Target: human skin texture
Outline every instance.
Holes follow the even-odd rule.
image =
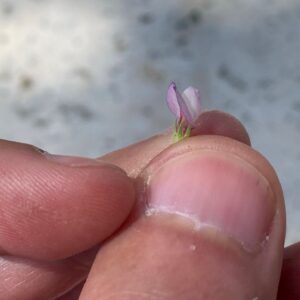
[[[220,111],[204,112],[199,118],[192,137],[173,145],[171,130],[94,160],[85,158],[63,157],[42,153],[32,146],[5,141],[1,141],[0,154],[0,192],[0,245],[1,253],[0,294],[5,299],[59,299],[63,300],[88,299],[176,299],[297,299],[299,276],[299,247],[293,246],[284,251],[285,215],[283,197],[279,181],[268,161],[252,148],[246,130],[238,120]],[[279,292],[277,297],[277,290],[280,277]]]
[[[285,224],[284,206],[281,188],[274,170],[262,156],[247,145],[227,137],[202,135],[201,137],[194,137],[169,147],[149,162],[137,178],[138,207],[124,229],[102,248],[96,259],[80,299],[256,299],[276,299],[282,259]]]

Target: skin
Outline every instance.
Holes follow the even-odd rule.
[[[191,138],[173,146],[170,131],[106,155],[97,160],[51,156],[31,146],[7,141],[0,141],[0,257],[0,296],[7,300],[58,299],[70,300],[77,299],[161,299],[256,299],[300,299],[300,243],[284,249],[285,221],[284,202],[281,187],[275,172],[267,160],[251,147],[249,136],[240,122],[231,116],[214,110],[201,115]],[[227,177],[234,176],[231,164],[221,164],[225,154],[243,161],[259,174],[265,178],[272,192],[268,214],[275,210],[267,241],[257,250],[248,252],[238,241],[222,231],[209,227],[197,231],[190,216],[179,216],[171,212],[145,216],[144,192],[143,187],[149,176],[156,178],[157,171],[169,161],[177,163],[176,159],[180,157],[188,158],[194,152],[199,157],[209,151],[218,162],[217,167],[227,172]],[[208,178],[211,182],[216,182],[216,178]],[[201,166],[211,167],[209,163]],[[246,213],[241,222],[247,217]]]

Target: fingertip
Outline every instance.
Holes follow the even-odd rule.
[[[7,253],[20,256],[50,260],[64,258],[83,251],[99,243],[113,233],[124,221],[130,212],[135,200],[135,193],[132,180],[118,167],[90,159],[51,157],[29,147],[10,143],[0,151],[0,157],[6,156],[7,160],[0,160],[0,167],[5,170],[5,174],[1,174],[0,178],[2,190],[2,196],[0,200],[1,219],[0,224],[0,247]]]
[[[192,136],[203,135],[216,135],[228,137],[250,146],[251,144],[250,138],[248,133],[244,125],[234,116],[224,112],[216,110],[211,111],[203,112],[199,117],[196,123],[197,124],[196,128],[192,132]]]

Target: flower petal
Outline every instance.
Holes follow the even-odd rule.
[[[182,94],[182,97],[186,106],[188,111],[188,114],[190,117],[189,123],[193,124],[199,116],[201,112],[201,106],[200,101],[201,99],[200,94],[198,90],[192,87],[188,87]]]
[[[176,116],[177,120],[181,117],[180,108],[178,101],[178,98],[181,98],[181,96],[177,91],[176,85],[173,81],[169,86],[167,94],[167,104],[171,112]]]
[[[193,117],[191,113],[190,112],[189,108],[185,102],[186,102],[178,91],[175,83],[173,81],[168,88],[167,102],[168,106],[171,111],[176,117],[177,121],[181,120],[182,121],[187,125],[192,125],[193,121]],[[186,101],[189,102],[189,100]]]

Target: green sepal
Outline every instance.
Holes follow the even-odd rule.
[[[182,125],[182,122],[180,122],[178,126],[175,126],[173,134],[173,139],[174,143],[178,142],[184,139],[189,137],[191,133],[191,129],[190,125],[185,131]]]

